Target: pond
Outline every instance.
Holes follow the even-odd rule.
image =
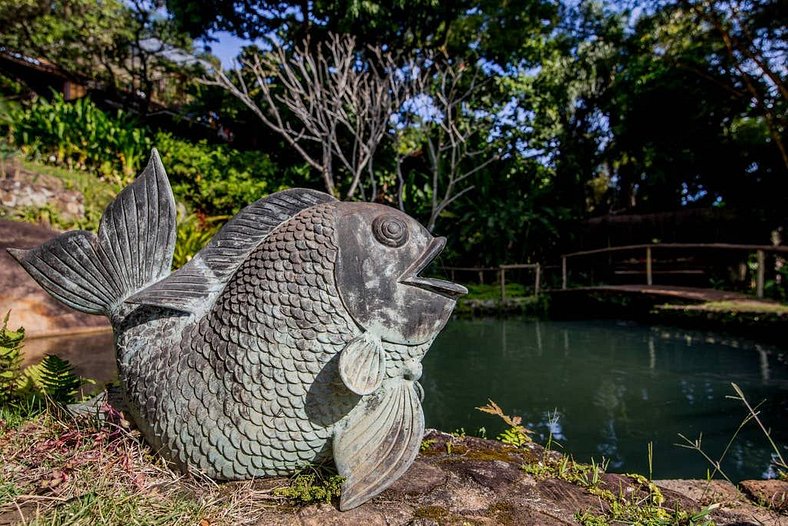
[[[536,321],[491,319],[487,320],[451,320],[424,360],[425,413],[427,426],[449,431],[461,429],[474,435],[482,428],[493,438],[505,428],[496,418],[473,409],[492,399],[508,414],[522,416],[525,425],[536,432],[536,439],[544,444],[549,435],[578,461],[609,459],[609,471],[648,473],[648,442],[653,442],[653,478],[704,478],[709,465],[698,452],[678,447],[680,433],[694,441],[702,432],[702,449],[717,460],[747,414],[743,403],[725,397],[734,393],[730,382],[740,385],[751,404],[762,402],[761,418],[778,444],[788,445],[788,350],[711,334],[612,321]],[[769,476],[771,450],[766,438],[752,421],[738,434],[721,466],[732,481]],[[788,458],[788,448],[783,447],[782,456]]]
[[[761,407],[761,417],[777,443],[788,446],[788,350],[708,333],[645,326],[630,322],[600,321],[569,322],[483,319],[479,320],[451,320],[424,360],[425,415],[427,427],[477,434],[482,427],[492,439],[505,428],[497,418],[474,409],[492,399],[509,414],[522,416],[525,424],[536,432],[536,439],[544,444],[549,436],[579,461],[609,459],[609,471],[648,473],[648,443],[653,442],[653,477],[658,478],[705,478],[708,465],[697,452],[676,447],[680,433],[693,440],[702,433],[702,448],[713,458],[717,459],[747,413],[742,403],[725,397],[734,394],[730,382],[739,384],[752,404],[767,400]],[[26,342],[27,360],[34,360],[48,352],[71,360],[81,375],[104,382],[116,376],[111,332],[52,340],[30,339]],[[722,466],[733,481],[774,475],[768,472],[771,450],[765,436],[751,422],[738,434]]]

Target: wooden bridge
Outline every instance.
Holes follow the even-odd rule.
[[[532,271],[533,293],[537,295],[546,290],[553,294],[565,291],[574,293],[612,292],[636,295],[659,296],[667,302],[697,302],[735,300],[753,300],[752,296],[743,292],[754,288],[756,298],[763,299],[766,282],[770,267],[773,274],[777,260],[788,260],[788,246],[778,246],[714,243],[710,244],[688,243],[654,243],[611,247],[568,253],[561,256],[560,266],[545,266],[538,263],[503,265],[496,267],[443,267],[453,281],[458,273],[474,273],[482,285],[485,281],[485,274],[493,272],[500,287],[502,300],[506,300],[507,271],[522,270]],[[739,291],[720,289],[735,282],[739,283]],[[555,271],[560,268],[560,289]]]
[[[715,267],[737,265],[739,282],[748,283],[748,273],[754,273],[756,298],[763,299],[767,273],[767,255],[788,258],[788,246],[725,244],[656,243],[602,248],[565,254],[561,256],[561,290],[575,289],[640,293],[664,296],[668,300],[672,298],[693,301],[743,300],[752,298],[741,292],[720,290],[709,286],[712,276],[710,270]],[[579,260],[586,258],[597,258],[601,256],[606,259],[606,281],[619,281],[629,279],[629,284],[609,283],[593,285],[593,271],[589,272],[592,284],[570,287],[571,270],[584,268]],[[696,286],[681,286],[674,283],[679,278],[694,278]],[[754,268],[748,268],[746,261],[754,254]],[[660,284],[655,285],[655,278],[659,278]]]

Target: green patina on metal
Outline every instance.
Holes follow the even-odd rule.
[[[333,460],[344,479],[340,509],[354,508],[385,489],[409,467],[419,450],[424,430],[420,362],[451,314],[458,296],[468,291],[459,285],[419,275],[446,244],[404,213],[379,204],[340,202],[318,191],[295,189],[273,194],[244,208],[185,266],[170,274],[175,237],[175,202],[163,167],[155,150],[147,167],[105,210],[97,235],[83,231],[69,232],[31,251],[10,251],[46,291],[77,310],[108,316],[113,325],[121,384],[133,417],[149,442],[183,470],[196,470],[216,479],[233,480],[291,473],[309,463]]]

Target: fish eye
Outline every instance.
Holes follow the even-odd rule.
[[[376,218],[373,222],[372,227],[375,238],[384,245],[396,248],[403,246],[408,240],[408,234],[407,225],[401,219],[389,214],[384,214]]]

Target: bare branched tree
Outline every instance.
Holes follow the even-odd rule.
[[[499,159],[499,154],[493,151],[486,140],[491,127],[484,124],[492,115],[487,111],[472,106],[481,84],[477,69],[445,61],[434,63],[430,71],[413,77],[418,86],[411,101],[420,99],[425,102],[420,107],[408,109],[414,122],[410,125],[422,128],[422,141],[429,167],[429,183],[431,194],[431,205],[427,228],[432,232],[441,213],[458,199],[475,188],[469,182],[471,177]],[[403,157],[414,153],[398,147],[398,156],[395,162],[399,184],[398,199],[399,206],[404,209],[403,196],[405,181],[402,171]]]
[[[391,117],[405,98],[410,83],[402,73],[393,56],[377,47],[370,47],[359,53],[354,38],[347,36],[333,36],[326,42],[312,46],[308,39],[291,51],[277,44],[267,53],[254,55],[244,63],[233,79],[220,70],[205,82],[226,88],[255,113],[266,126],[280,134],[302,157],[307,163],[322,174],[326,190],[335,196],[350,199],[358,193],[371,200],[376,199],[377,185],[371,161],[388,130]],[[365,195],[362,178],[366,173],[369,178],[370,195]]]

